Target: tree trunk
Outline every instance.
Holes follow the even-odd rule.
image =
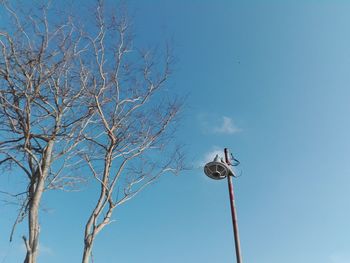
[[[38,255],[38,245],[40,228],[39,221],[39,208],[42,195],[44,188],[44,182],[41,178],[38,183],[36,187],[33,184],[31,192],[30,190],[32,196],[29,202],[28,220],[29,234],[29,240],[25,240],[27,253],[25,258],[24,263],[35,263]]]
[[[82,263],[89,263],[90,261],[90,259],[92,251],[92,240],[90,235],[88,238],[85,238],[84,246],[84,250],[83,254]]]
[[[38,254],[39,234],[40,230],[39,217],[39,212],[40,204],[45,187],[45,181],[49,173],[49,169],[51,164],[51,160],[54,141],[50,141],[47,146],[42,158],[42,163],[41,172],[38,167],[38,169],[33,175],[29,190],[28,216],[29,240],[24,237],[25,244],[27,252],[25,257],[24,263],[36,263]]]

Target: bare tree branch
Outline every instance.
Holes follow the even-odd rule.
[[[139,52],[133,51],[129,23],[127,16],[113,17],[112,22],[108,21],[103,5],[100,1],[96,11],[96,35],[88,37],[93,49],[89,50],[95,63],[88,74],[90,86],[88,88],[92,103],[91,107],[95,110],[96,122],[91,123],[94,133],[87,132],[84,136],[86,144],[91,145],[88,149],[95,149],[94,153],[87,153],[83,157],[100,188],[100,192],[96,198],[96,204],[89,217],[85,227],[83,263],[89,263],[95,238],[102,229],[112,222],[112,217],[114,209],[131,199],[166,173],[177,173],[184,169],[183,157],[179,150],[172,142],[174,128],[182,105],[179,100],[173,99],[166,100],[162,89],[170,75],[170,68],[173,60],[169,49],[166,49],[163,61],[157,61],[151,51]],[[166,150],[171,151],[172,147],[174,151],[167,160],[165,156]],[[118,189],[123,189],[123,195],[119,196]],[[130,64],[136,65],[131,68]]]
[[[8,29],[0,28],[0,128],[0,165],[10,167],[15,164],[15,171],[20,170],[28,178],[25,187],[25,199],[21,201],[22,205],[11,232],[11,241],[17,224],[27,215],[28,219],[28,238],[23,237],[27,252],[25,263],[35,263],[38,251],[39,229],[39,209],[42,197],[46,190],[55,189],[66,190],[81,182],[80,178],[68,175],[68,166],[71,170],[73,164],[79,163],[75,155],[81,151],[78,146],[84,139],[83,135],[94,113],[88,110],[89,99],[85,94],[87,90],[87,86],[83,84],[85,74],[84,63],[78,63],[89,45],[88,41],[83,39],[83,31],[69,18],[60,22],[53,22],[48,20],[48,5],[44,5],[34,10],[28,15],[19,8],[12,7],[8,1],[1,1],[0,7],[8,14],[12,23]],[[59,165],[58,160],[64,157],[63,165]]]
[[[27,178],[20,210],[11,233],[11,240],[17,224],[27,215],[29,228],[27,237],[23,237],[27,253],[24,263],[36,263],[40,228],[39,223],[39,210],[43,194],[48,190],[58,189],[69,191],[84,181],[74,173],[84,163],[99,188],[99,193],[96,197],[96,203],[85,225],[84,240],[83,263],[89,263],[92,259],[92,248],[96,237],[112,220],[113,213],[116,208],[134,197],[166,173],[177,173],[184,169],[183,156],[173,139],[182,105],[181,100],[174,98],[164,88],[171,74],[173,57],[168,47],[163,50],[141,50],[134,46],[131,24],[126,13],[120,10],[117,14],[108,14],[102,0],[98,1],[95,10],[95,27],[84,31],[77,21],[70,16],[62,16],[62,22],[49,21],[48,5],[44,5],[27,15],[19,9],[13,7],[6,1],[2,1],[1,6],[11,19],[13,30],[0,28],[0,163],[1,167],[10,167]],[[8,197],[18,198],[15,193]]]

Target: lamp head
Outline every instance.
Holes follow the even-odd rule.
[[[234,175],[230,167],[225,163],[221,161],[219,161],[219,157],[217,154],[216,156],[212,162],[207,163],[204,167],[204,171],[207,176],[213,179],[218,180],[226,178],[228,176]]]

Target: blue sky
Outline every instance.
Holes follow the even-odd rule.
[[[234,262],[233,238],[226,181],[213,181],[205,177],[199,164],[219,150],[228,147],[241,162],[242,177],[234,180],[243,258],[244,262],[255,263],[350,263],[350,204],[349,200],[350,174],[349,160],[350,152],[350,1],[239,1],[131,0],[126,2],[134,18],[135,35],[140,43],[154,44],[169,39],[173,41],[177,59],[176,70],[168,85],[169,93],[187,94],[187,103],[178,135],[179,141],[185,142],[188,156],[195,168],[178,176],[166,176],[114,213],[116,221],[102,232],[96,240],[94,252],[95,262],[152,263]],[[80,262],[84,226],[94,193],[85,187],[82,192],[74,193],[51,192],[46,195],[42,206],[48,211],[42,213],[41,248],[40,262]],[[0,205],[0,263],[22,262],[24,255],[21,238],[26,225],[19,226],[12,244],[7,242],[15,207]],[[10,182],[8,178],[1,184]]]

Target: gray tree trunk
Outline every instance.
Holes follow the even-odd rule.
[[[24,263],[37,263],[38,249],[40,228],[39,219],[39,212],[40,204],[45,188],[45,181],[47,177],[49,172],[49,168],[51,164],[51,160],[54,141],[50,141],[43,155],[41,171],[38,168],[37,172],[33,175],[32,180],[33,180],[30,185],[29,194],[28,223],[29,233],[28,240],[24,237],[25,244],[27,252],[25,257]]]
[[[93,243],[90,235],[89,237],[85,238],[83,255],[82,259],[82,263],[90,263],[90,261],[92,250],[92,243]]]

